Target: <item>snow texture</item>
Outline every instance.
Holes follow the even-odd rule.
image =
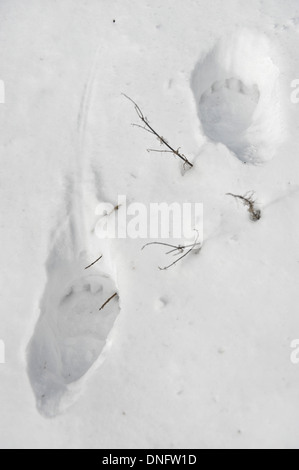
[[[0,347],[5,346],[5,364],[0,364],[0,448],[226,448],[298,448],[299,422],[298,400],[299,368],[290,361],[292,341],[299,338],[298,291],[299,261],[298,255],[299,151],[298,124],[299,106],[291,102],[292,82],[298,78],[299,5],[297,0],[174,0],[59,0],[0,0],[0,80],[5,86],[5,103],[0,103],[1,137],[0,211],[1,271]],[[148,240],[99,240],[96,235],[98,203],[117,205],[118,195],[126,195],[128,202],[204,203],[204,243],[200,252],[194,252],[168,271],[157,270],[171,261],[162,247],[141,248]],[[188,172],[174,155],[145,152],[159,143],[150,134],[130,125],[138,120],[133,106],[121,93],[133,98],[156,129],[195,164]],[[243,203],[225,195],[253,193],[263,218],[253,223]],[[119,294],[100,311],[102,304],[115,293]],[[104,258],[88,269],[84,269],[102,254]]]

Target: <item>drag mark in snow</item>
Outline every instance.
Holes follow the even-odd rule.
[[[90,71],[88,79],[85,85],[84,91],[82,96],[80,108],[78,116],[78,129],[80,141],[80,149],[83,148],[83,142],[87,124],[90,107],[91,107],[94,88],[96,78],[99,67],[99,56],[101,45],[99,45],[95,54],[94,60]]]
[[[89,114],[92,103],[95,83],[99,66],[100,45],[97,51],[84,91],[78,117],[78,142],[75,161],[76,173],[68,191],[69,199],[66,204],[66,217],[53,233],[50,251],[46,265],[46,281],[40,304],[40,315],[28,348],[27,369],[39,412],[46,417],[54,417],[63,412],[77,399],[87,378],[91,375],[103,359],[111,343],[109,339],[114,325],[120,311],[119,301],[109,302],[102,311],[98,310],[117,289],[110,267],[99,258],[90,265],[91,260],[95,260],[102,251],[92,228],[93,220],[88,218],[88,207],[94,205],[90,201],[96,193],[96,187],[88,188],[82,186],[82,175],[86,173],[84,154],[84,141]]]

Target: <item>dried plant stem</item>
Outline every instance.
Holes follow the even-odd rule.
[[[133,124],[133,126],[138,127],[152,134],[157,137],[161,145],[163,145],[169,149],[164,151],[152,149],[148,149],[148,152],[153,152],[170,153],[179,158],[184,162],[184,165],[188,165],[191,169],[194,165],[189,161],[185,155],[180,152],[180,148],[176,149],[173,148],[164,137],[161,136],[149,123],[148,119],[144,115],[141,109],[136,102],[132,100],[129,96],[123,94],[123,96],[133,103],[137,114],[139,118],[142,122],[143,126],[137,124]]]
[[[103,256],[102,254],[98,259],[84,269],[86,270],[92,267],[93,266],[104,257]]]
[[[261,210],[256,208],[255,206],[256,202],[253,198],[253,193],[244,196],[232,194],[233,193],[228,193],[227,196],[229,196],[233,197],[242,201],[243,203],[248,209],[249,214],[252,221],[257,221],[261,219]]]
[[[169,255],[174,253],[174,256],[177,256],[182,255],[175,261],[169,265],[163,268],[159,267],[159,270],[164,271],[169,269],[174,266],[187,256],[198,246],[199,250],[202,248],[202,244],[198,242],[198,236],[197,238],[193,244],[184,246],[182,245],[178,245],[178,246],[160,242],[154,242],[146,244],[142,249],[143,251],[146,247],[155,245],[164,246],[171,248],[172,248],[171,251],[167,252],[166,255]],[[186,253],[184,251],[188,250]]]
[[[102,311],[107,305],[111,301],[118,296],[118,293],[117,292],[111,296],[102,306],[99,310],[100,311]]]

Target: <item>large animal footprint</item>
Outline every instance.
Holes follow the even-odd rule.
[[[272,158],[276,152],[278,144],[283,140],[283,123],[280,107],[279,85],[278,81],[279,71],[270,58],[270,46],[266,37],[246,30],[240,30],[230,37],[220,41],[214,49],[197,65],[192,78],[192,86],[197,105],[198,114],[205,134],[213,141],[223,143],[241,160],[245,162],[256,163],[263,162]]]
[[[48,279],[40,307],[41,314],[28,350],[28,373],[36,398],[38,408],[41,413],[52,418],[72,403],[80,387],[80,381],[97,361],[105,346],[119,312],[119,304],[116,296],[101,310],[102,305],[116,292],[116,286],[110,275],[99,270],[100,264],[92,267],[90,271],[84,271],[85,260],[83,256],[76,257],[71,241],[66,244],[62,237],[56,244],[49,258],[47,265],[47,271]]]
[[[115,287],[108,276],[98,274],[90,277],[84,277],[75,282],[67,288],[58,307],[57,328],[60,339],[61,365],[61,375],[67,384],[71,383],[80,379],[89,369],[99,356],[105,345],[108,336],[116,318],[118,312],[115,303],[108,304],[101,312],[99,309],[115,290]]]
[[[238,155],[242,155],[244,147],[244,135],[251,124],[253,115],[259,100],[259,91],[257,86],[246,87],[243,82],[237,79],[231,78],[224,81],[219,81],[214,83],[211,88],[202,95],[198,106],[198,110],[205,133],[212,140],[223,143]]]

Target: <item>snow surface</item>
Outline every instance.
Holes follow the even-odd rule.
[[[6,364],[0,365],[0,448],[290,448],[299,446],[299,368],[290,362],[290,342],[299,337],[298,292],[299,259],[298,246],[299,163],[298,106],[290,102],[291,84],[299,75],[299,5],[297,0],[137,0],[0,0],[0,77],[5,83],[6,103],[0,105],[1,126],[0,227],[1,296],[0,337],[6,344]],[[98,202],[117,203],[118,195],[126,195],[129,202],[202,202],[204,206],[204,245],[199,255],[191,254],[173,269],[161,272],[157,268],[165,259],[161,249],[140,250],[145,240],[117,240],[103,243],[94,235]],[[129,125],[137,120],[134,109],[121,93],[131,96],[158,130],[194,162],[194,169],[184,172],[179,161],[166,154],[147,154],[146,149],[154,145],[152,136]],[[263,216],[256,224],[250,221],[246,208],[225,193],[243,194],[254,190]],[[119,295],[100,313],[97,308],[116,290]],[[83,268],[103,253],[105,259],[86,272]]]

